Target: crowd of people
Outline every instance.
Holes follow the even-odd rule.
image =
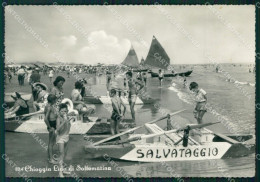
[[[63,163],[66,154],[69,138],[69,133],[71,125],[69,116],[71,111],[66,103],[64,103],[64,91],[63,86],[67,80],[62,76],[57,76],[53,82],[53,86],[50,90],[45,84],[41,82],[41,76],[38,69],[26,69],[22,66],[17,70],[17,74],[19,85],[23,86],[26,73],[29,77],[28,81],[32,89],[33,103],[32,105],[35,112],[42,111],[44,114],[44,119],[49,133],[48,154],[48,161],[53,164],[60,164],[61,169],[60,176],[69,172],[64,168]],[[106,88],[112,104],[112,111],[110,120],[111,134],[114,135],[119,133],[119,125],[124,119],[127,106],[125,104],[122,100],[121,95],[127,97],[133,122],[134,124],[136,119],[135,110],[135,106],[136,100],[141,90],[147,86],[147,72],[137,71],[137,74],[134,74],[133,69],[126,71],[123,80],[124,89],[119,88],[116,82],[113,82],[113,74],[115,77],[116,70],[103,69],[96,69],[98,74],[106,74]],[[74,87],[71,92],[70,98],[73,104],[73,108],[76,110],[76,114],[82,115],[84,121],[88,121],[88,116],[95,112],[95,107],[91,105],[86,104],[83,100],[86,94],[86,87],[87,81],[84,79],[80,79],[75,82]],[[202,118],[206,111],[205,105],[207,101],[206,92],[202,89],[199,88],[197,83],[191,82],[189,89],[196,94],[197,104],[194,111],[194,117],[197,119],[198,123],[202,123]],[[17,91],[12,97],[16,101],[13,107],[6,111],[6,115],[14,115],[18,116],[30,113],[29,112],[29,107],[27,103]],[[53,148],[56,143],[59,149],[59,158],[53,158]],[[51,83],[56,71],[53,69],[49,69],[49,74],[48,76]],[[162,82],[164,78],[162,70],[159,70],[159,84],[162,88]],[[81,68],[73,68],[73,71],[79,73],[86,70]],[[186,84],[186,77],[185,79],[185,86]]]

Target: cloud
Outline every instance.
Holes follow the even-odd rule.
[[[91,44],[83,47],[79,49],[78,53],[79,53],[77,58],[76,61],[81,63],[83,59],[85,63],[98,63],[96,62],[103,63],[115,63],[113,64],[121,63],[124,59],[130,48],[131,44],[130,40],[126,39],[119,40],[116,36],[112,35],[108,35],[104,30],[98,30],[100,31],[95,31],[90,33],[88,38],[93,41],[93,45]]]
[[[69,35],[71,36],[62,36],[61,38],[61,42],[64,46],[69,47],[67,46],[72,46],[76,45],[77,39],[74,35]]]
[[[48,49],[44,48],[38,40],[20,24],[13,15],[5,11],[5,51],[16,63],[38,61],[49,63],[58,61],[52,56],[54,52],[60,54],[66,62],[93,64],[100,62],[117,64],[122,62],[126,56],[132,44],[140,61],[141,57],[146,57],[154,34],[169,56],[172,64],[186,64],[209,63],[209,60],[204,57],[204,52],[211,53],[215,59],[224,62],[254,62],[255,28],[255,8],[253,5],[247,6],[222,6],[221,10],[217,8],[221,6],[214,6],[222,14],[224,19],[231,23],[245,41],[254,47],[251,49],[244,45],[237,35],[225,26],[218,18],[215,14],[211,12],[207,6],[163,6],[178,24],[186,30],[188,34],[201,45],[200,49],[196,48],[188,37],[181,30],[175,23],[171,23],[167,16],[152,6],[115,6],[114,8],[125,21],[119,21],[112,12],[101,6],[63,6],[64,11],[88,34],[86,36],[74,26],[55,8],[48,6],[11,6],[14,11],[27,22],[28,25],[49,45]],[[121,22],[127,22],[131,27],[133,31],[130,31],[128,26]],[[141,41],[143,41],[149,46],[144,46]]]

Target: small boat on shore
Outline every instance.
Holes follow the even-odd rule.
[[[85,102],[89,104],[112,104],[111,102],[111,98],[108,96],[93,96],[89,95],[91,96],[86,96],[83,98],[84,102]],[[138,105],[151,104],[155,102],[155,100],[151,98],[143,97],[137,97],[135,105]],[[128,98],[123,96],[121,96],[121,98],[124,103],[124,104],[129,105]]]
[[[13,105],[15,101],[14,100],[11,96],[14,95],[14,92],[9,92],[5,93],[4,101],[9,107]],[[33,94],[29,93],[19,92],[19,93],[21,96],[25,101],[29,101],[31,99],[32,95]]]
[[[165,72],[164,77],[174,77],[178,76],[187,77],[192,73],[192,70],[189,71],[177,73],[166,73]],[[151,77],[158,77],[159,75],[160,74],[153,72],[149,72],[151,73]]]
[[[71,125],[70,134],[110,134],[110,119],[105,118],[91,117],[85,118],[80,114],[78,114],[78,110],[74,110],[73,104],[71,100],[66,98],[61,102],[67,104],[69,112],[68,117],[72,124]],[[36,112],[22,115],[20,116],[5,116],[5,131],[17,132],[24,133],[49,133],[46,124],[44,120],[44,114],[42,110]],[[129,119],[124,119],[121,123],[120,121],[119,129],[124,130],[128,128],[133,128],[135,124]]]
[[[122,160],[140,162],[152,162],[175,161],[207,160],[215,159],[232,158],[240,157],[249,155],[255,153],[255,141],[252,135],[248,136],[240,135],[230,137],[222,134],[215,133],[208,129],[203,128],[220,122],[200,124],[190,124],[183,128],[165,131],[156,125],[154,121],[144,125],[148,132],[148,134],[132,134],[128,139],[115,142],[109,142],[119,136],[119,135],[102,140],[93,144],[87,145],[85,147],[85,151],[108,158],[108,157]],[[135,128],[128,130],[134,132]],[[127,134],[126,130],[123,134]]]
[[[148,69],[134,69],[133,72],[148,72],[150,70]]]
[[[13,132],[28,133],[49,133],[47,129],[47,127],[44,121],[44,113],[40,113],[32,116],[28,115],[27,117],[20,118],[22,117],[18,117],[10,119],[5,119],[5,131]],[[71,127],[70,134],[83,134],[81,135],[88,134],[90,135],[95,134],[110,134],[110,123],[109,119],[105,118],[92,117],[88,117],[88,121],[84,121],[83,117],[75,116],[71,116],[70,118],[75,120],[72,123]],[[119,127],[121,131],[123,131],[128,128],[132,128],[134,127],[134,123],[129,119],[125,119],[124,121],[120,122],[120,126]]]

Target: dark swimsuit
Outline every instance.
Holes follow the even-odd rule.
[[[160,74],[158,74],[159,80],[162,80],[163,78],[163,74],[158,73]]]
[[[51,127],[55,129],[56,129],[56,124],[57,126],[56,120],[50,120],[50,116],[49,119],[49,123],[50,127]],[[57,109],[55,106],[53,109]],[[56,114],[57,116],[57,113]],[[57,118],[56,117],[56,119],[57,119]],[[47,126],[47,128],[48,128],[48,127]]]
[[[18,106],[20,106],[18,110],[17,112],[16,110],[16,116],[24,115],[25,114],[29,114],[29,107],[27,103],[24,99],[21,99],[25,102],[26,106],[27,107],[24,107],[20,105]]]
[[[49,121],[50,126],[55,129],[56,129],[56,120],[52,121]]]
[[[133,80],[129,80],[131,81],[128,81],[129,92],[128,99],[132,99],[130,98],[134,95],[136,95],[136,89],[135,82]]]
[[[119,113],[116,113],[118,112],[113,108],[111,119],[115,121],[120,121],[121,119],[120,113],[119,115],[120,112],[121,114],[121,109],[118,103],[118,99],[117,101],[118,109],[119,109]]]

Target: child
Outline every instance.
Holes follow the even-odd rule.
[[[207,110],[206,108],[206,104],[207,100],[206,93],[203,89],[199,89],[198,84],[195,82],[191,82],[189,87],[191,91],[195,93],[195,97],[196,105],[194,112],[194,116],[197,120],[199,125],[200,124],[202,123],[202,119],[204,115]]]
[[[67,115],[68,113],[68,107],[67,105],[62,103],[59,107],[59,116],[57,119],[57,128],[55,132],[56,134],[56,142],[58,145],[60,155],[59,159],[60,169],[61,169],[59,173],[60,177],[64,177],[63,174],[70,174],[70,172],[65,170],[64,169],[64,163],[63,163],[67,150],[69,138],[69,134],[71,126],[70,122]]]
[[[112,104],[113,112],[112,110],[111,123],[111,134],[114,135],[120,133],[119,128],[119,123],[123,118],[125,114],[126,108],[126,107],[121,98],[116,95],[116,91],[115,89],[111,89],[110,91],[110,95]],[[123,113],[121,110],[121,106],[125,107],[124,108]]]
[[[44,120],[47,126],[47,128],[49,132],[49,136],[48,151],[48,159],[50,163],[55,164],[56,162],[53,158],[53,147],[55,143],[55,136],[56,122],[58,115],[55,105],[56,105],[56,101],[57,99],[55,95],[53,94],[49,94],[47,98],[48,103],[45,107],[44,112],[45,117]]]

